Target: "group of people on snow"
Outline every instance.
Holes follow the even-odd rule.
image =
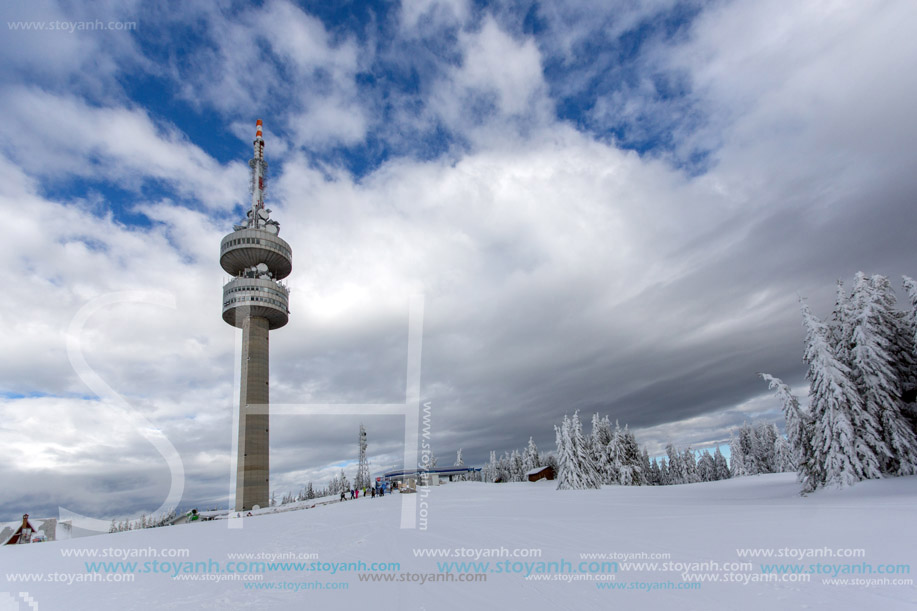
[[[368,495],[374,498],[377,496],[384,496],[388,485],[386,482],[381,482],[375,486],[365,487],[361,489],[359,488],[350,489],[350,499],[354,500],[359,498],[361,494],[365,497]],[[344,501],[347,500],[347,490],[342,489],[340,495],[340,501]],[[397,483],[394,488],[397,489]]]

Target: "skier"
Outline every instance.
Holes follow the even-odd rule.
[[[340,495],[340,501],[345,501],[346,499],[345,492],[342,488]]]

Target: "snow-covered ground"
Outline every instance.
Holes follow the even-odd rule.
[[[908,609],[917,607],[915,585],[893,585],[895,579],[913,580],[909,567],[917,565],[917,477],[863,482],[848,490],[826,490],[802,499],[792,473],[669,487],[606,487],[598,491],[555,491],[553,483],[491,485],[476,483],[452,483],[410,496],[426,517],[426,529],[401,529],[402,497],[396,494],[248,518],[241,521],[214,521],[0,549],[0,609],[308,609],[352,608],[397,609],[865,609]],[[122,573],[99,573],[99,581],[89,581],[87,562],[137,562],[131,581]],[[237,581],[229,562],[263,562],[260,581]],[[822,572],[788,576],[764,572],[770,564]],[[739,549],[775,550],[773,558],[739,557]],[[481,573],[487,581],[459,582],[458,573]],[[309,570],[269,563],[272,554],[278,563],[301,562]],[[398,563],[392,568],[373,570],[372,563]],[[864,550],[864,556],[840,557],[847,550]],[[187,548],[187,558],[163,556]],[[622,554],[636,555],[632,562],[658,564],[633,566]],[[449,567],[445,563],[476,562],[485,564]],[[230,554],[262,554],[244,561]],[[594,571],[613,579],[591,580]],[[583,554],[609,554],[605,560]],[[615,562],[604,568],[589,562]],[[654,559],[642,554],[669,554]]]

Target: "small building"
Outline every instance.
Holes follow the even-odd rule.
[[[9,538],[3,543],[4,545],[23,544],[31,543],[37,531],[29,520],[29,514],[24,514],[23,517],[22,522]]]
[[[399,490],[402,486],[408,489],[412,489],[419,485],[438,485],[445,482],[458,481],[460,476],[472,476],[468,479],[478,479],[476,474],[482,470],[479,468],[462,466],[460,467],[450,467],[427,469],[399,470],[383,473],[383,480],[389,483],[398,483]]]
[[[555,472],[552,466],[540,466],[542,467],[537,467],[529,471],[525,474],[528,481],[533,482],[538,481],[543,479],[548,480],[555,480]]]

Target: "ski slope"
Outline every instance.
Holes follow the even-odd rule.
[[[911,580],[910,567],[917,566],[916,477],[863,482],[850,489],[821,491],[804,499],[792,473],[669,487],[610,487],[588,491],[556,491],[552,482],[507,484],[451,483],[405,496],[426,518],[425,528],[401,529],[403,498],[397,494],[234,520],[220,520],[0,549],[0,610],[247,609],[328,609],[334,607],[388,609],[827,609],[917,609],[915,585],[893,585],[890,580]],[[803,570],[817,564],[824,574],[765,575],[764,564],[799,565]],[[785,554],[783,558],[740,557],[736,550],[759,548]],[[87,562],[137,562],[134,570],[116,564],[89,576]],[[864,549],[864,557],[825,557],[826,550]],[[458,573],[480,574],[486,581],[458,582]],[[243,576],[238,562],[266,562]],[[188,549],[186,558],[163,557],[174,549]],[[371,563],[398,563],[395,567],[374,571]],[[231,557],[238,553],[262,555],[261,559]],[[632,554],[632,560],[610,554]],[[667,558],[640,555],[669,554]]]

